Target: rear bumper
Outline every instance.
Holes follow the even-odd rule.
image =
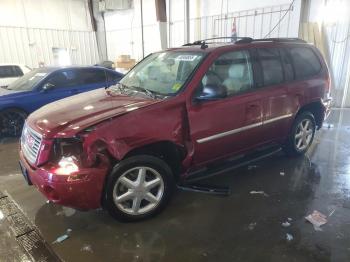
[[[83,210],[95,209],[100,207],[105,178],[109,169],[109,163],[101,161],[98,167],[81,169],[78,174],[74,174],[81,177],[81,179],[70,180],[70,176],[63,175],[59,175],[52,173],[53,167],[51,164],[47,164],[39,168],[34,168],[28,164],[21,151],[20,152],[20,159],[21,165],[27,170],[28,177],[34,186],[48,199],[53,202],[61,205]]]

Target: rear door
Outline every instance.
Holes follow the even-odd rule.
[[[227,96],[218,100],[195,102],[194,100],[188,109],[191,136],[194,143],[194,160],[195,164],[200,165],[218,158],[222,158],[252,147],[262,142],[261,130],[262,114],[262,108],[261,95],[255,92],[253,78],[253,73],[250,53],[245,50],[224,53],[211,60],[211,65],[207,67],[200,83],[199,83],[194,96],[198,95],[205,86],[224,86],[227,91]]]
[[[82,69],[78,69],[78,71],[79,85],[75,87],[75,92],[78,93],[89,91],[100,88],[105,87],[107,86],[106,75],[105,70],[101,68],[80,68]]]
[[[271,48],[258,48],[256,51],[257,58],[260,66],[261,82],[259,85],[259,89],[258,93],[261,94],[263,109],[263,130],[265,142],[277,141],[279,142],[287,135],[289,128],[289,124],[293,116],[294,111],[292,98],[288,95],[288,84],[293,78],[292,68],[290,62],[284,54],[281,49],[275,47]],[[287,64],[284,68],[283,64]]]

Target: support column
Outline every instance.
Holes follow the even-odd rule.
[[[184,0],[184,44],[189,43],[190,41],[190,4],[189,0]]]
[[[160,40],[161,44],[161,49],[163,50],[167,48],[168,48],[167,30],[167,24],[166,5],[166,0],[155,0],[156,13],[159,31]]]

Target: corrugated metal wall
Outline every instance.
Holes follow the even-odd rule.
[[[72,64],[94,64],[99,60],[98,56],[95,33],[92,29],[89,8],[87,0],[0,0],[0,63],[6,63],[10,62],[19,63],[23,63],[31,67],[38,67],[39,62],[43,62],[47,65],[53,65],[58,61],[54,59],[53,48],[65,49],[69,53]]]
[[[38,67],[38,62],[43,62],[47,65],[54,65],[54,61],[52,48],[66,48],[70,55],[73,64],[82,64],[86,65],[95,63],[99,60],[98,57],[95,33],[92,31],[76,31],[52,29],[30,28],[18,27],[0,26],[0,62],[4,63],[9,62],[23,63],[31,67]]]

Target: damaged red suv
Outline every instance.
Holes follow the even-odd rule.
[[[187,180],[194,174],[208,173],[212,165],[270,144],[279,144],[289,155],[300,155],[306,152],[312,143],[315,131],[322,123],[329,111],[330,101],[330,79],[326,64],[319,51],[313,46],[298,39],[260,39],[242,38],[233,43],[217,43],[218,40],[200,41],[185,46],[151,54],[139,63],[115,86],[78,95],[52,103],[31,114],[27,119],[21,139],[20,156],[21,169],[29,184],[33,184],[50,200],[59,204],[85,210],[105,207],[113,217],[125,221],[136,221],[155,215],[165,207],[171,196],[174,186]]]

